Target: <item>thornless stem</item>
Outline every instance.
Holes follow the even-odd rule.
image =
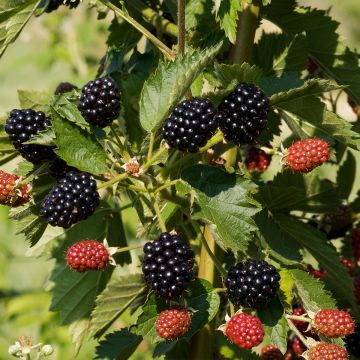
[[[185,27],[185,0],[178,0],[177,5],[178,5],[177,9],[178,9],[177,17],[178,23],[178,47],[177,52],[180,56],[184,55],[185,49],[185,34],[186,36]]]

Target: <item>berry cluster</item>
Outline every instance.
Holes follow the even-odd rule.
[[[231,317],[231,318],[226,325],[224,333],[229,340],[236,345],[241,348],[250,349],[260,344],[263,339],[265,334],[260,320],[258,318],[248,314],[242,313],[238,313]]]
[[[269,166],[272,158],[271,155],[266,154],[263,150],[254,147],[250,147],[252,148],[249,148],[246,154],[245,164],[247,168],[249,171],[253,171],[264,172]]]
[[[61,82],[56,88],[54,94],[55,92],[55,95],[63,94],[71,91],[78,88],[74,85],[72,83],[66,82]]]
[[[51,147],[35,144],[23,144],[28,141],[35,135],[44,130],[51,125],[50,119],[41,111],[37,112],[31,109],[20,110],[15,109],[10,112],[10,115],[6,121],[5,130],[8,135],[10,140],[15,147],[25,159],[33,163],[39,163],[45,160],[49,160],[55,157],[55,155]]]
[[[316,313],[313,323],[313,326],[318,333],[325,336],[329,338],[333,338],[342,337],[353,333],[355,329],[355,324],[350,314],[347,313],[347,312],[335,309],[322,309]]]
[[[75,223],[88,217],[93,214],[96,208],[99,204],[99,194],[96,189],[96,181],[91,179],[89,175],[85,173],[68,172],[65,177],[60,179],[43,201],[40,210],[40,216],[44,217],[47,222],[53,226],[60,226],[64,228],[68,228]]]
[[[279,282],[280,278],[279,273],[274,266],[270,265],[265,260],[257,261],[252,259],[243,263],[239,263],[229,269],[228,275],[226,279],[226,285],[229,299],[233,303],[238,306],[250,307],[257,308],[268,303],[273,299],[274,299],[280,286]]]
[[[82,94],[78,103],[78,108],[84,118],[89,124],[103,128],[109,125],[119,116],[120,108],[120,92],[113,80],[108,77],[102,77],[88,82],[82,89]]]
[[[261,349],[261,358],[265,360],[284,360],[284,356],[281,352],[277,346],[273,345],[268,345]]]
[[[352,209],[349,205],[341,204],[338,207],[338,211],[334,213],[325,213],[321,218],[321,226],[327,234],[328,238],[331,239],[340,237],[344,236],[346,232],[352,225],[353,217],[353,213]]]
[[[238,145],[243,145],[253,143],[265,128],[267,124],[267,117],[270,110],[269,101],[263,92],[256,86],[252,84],[240,83],[235,89],[235,90],[226,97],[219,106],[217,118],[219,123],[219,126],[223,133],[226,140],[231,141]]]
[[[109,254],[107,250],[104,245],[95,240],[87,240],[76,243],[69,248],[66,255],[66,259],[69,266],[74,270],[79,272],[83,272],[91,270],[103,270],[108,262],[109,260]]]
[[[15,207],[22,205],[29,201],[29,186],[25,183],[21,184],[21,178],[14,174],[11,174],[4,171],[0,170],[0,204]]]
[[[308,327],[308,323],[303,321],[293,319],[291,320],[298,330],[303,333],[304,332],[306,331]],[[301,307],[296,307],[293,311],[292,315],[296,316],[300,316],[304,314],[305,314],[305,310]]]
[[[347,360],[348,358],[346,350],[342,347],[338,345],[330,343],[326,343],[322,342],[309,349],[308,354],[308,359],[311,360]]]
[[[181,295],[188,285],[193,276],[192,270],[194,263],[194,254],[189,245],[185,242],[176,234],[172,235],[168,233],[162,233],[156,241],[146,243],[143,248],[144,254],[144,258],[142,267],[145,280],[149,287],[159,295],[166,298],[173,298]]]
[[[289,147],[285,156],[283,160],[285,165],[291,169],[291,170],[306,173],[323,164],[328,160],[330,155],[329,150],[329,146],[327,142],[321,139],[317,138],[312,138],[305,140],[299,140],[295,142]]]
[[[156,322],[155,327],[156,331],[161,338],[168,340],[172,340],[182,336],[188,331],[191,324],[192,312],[185,308],[179,307],[175,307],[170,309],[162,311],[158,316]]]
[[[65,161],[58,157],[56,157],[48,163],[48,169],[49,175],[50,175],[56,179],[60,179],[66,176],[66,173],[73,171],[78,171],[77,169],[68,165]]]
[[[194,153],[198,151],[200,147],[204,146],[214,133],[217,127],[217,124],[215,118],[216,110],[208,99],[204,99],[192,98],[194,99],[184,100],[174,108],[169,118],[165,120],[163,127],[163,136],[169,146],[176,148],[182,151],[186,151]]]

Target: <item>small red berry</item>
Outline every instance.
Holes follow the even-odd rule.
[[[291,343],[292,349],[296,355],[300,356],[304,353],[306,349],[302,342],[300,340],[297,336],[294,336]]]
[[[318,66],[314,60],[310,58],[308,60],[307,68],[309,75],[309,77],[314,77],[317,70],[318,70]]]
[[[284,360],[284,356],[281,352],[277,346],[273,345],[268,345],[261,349],[261,358],[267,360]]]
[[[250,349],[260,344],[263,340],[265,334],[261,322],[258,318],[248,314],[240,313],[234,315],[229,321],[226,325],[225,332],[226,337],[232,342],[236,345],[241,348]]]
[[[103,244],[95,240],[84,240],[73,245],[68,249],[66,257],[69,266],[76,271],[81,272],[92,270],[100,270],[104,269],[109,260],[109,255],[108,251]]]
[[[305,332],[307,329],[309,324],[305,321],[303,321],[291,319],[291,320],[300,332]],[[305,310],[301,307],[296,307],[298,308],[295,308],[292,314],[292,315],[296,316],[300,316],[304,314],[305,314]]]
[[[358,304],[360,304],[360,276],[357,276],[354,281],[355,297]]]
[[[308,356],[309,360],[346,360],[348,359],[346,350],[342,347],[338,345],[330,343],[326,343],[322,342],[309,349]]]
[[[284,158],[284,164],[292,170],[301,172],[306,173],[311,171],[315,168],[321,165],[326,162],[329,158],[330,154],[329,150],[329,146],[327,142],[321,139],[317,138],[312,138],[305,140],[299,140],[295,142],[289,147],[287,152]]]
[[[316,313],[313,323],[313,326],[319,334],[323,335],[329,338],[333,338],[342,337],[353,333],[355,329],[355,323],[350,314],[344,311],[336,309],[322,309]]]
[[[352,235],[351,241],[351,245],[353,250],[354,255],[358,262],[359,260],[360,262],[360,228],[357,228]]]
[[[21,179],[18,175],[8,173],[4,171],[0,170],[0,204],[15,207],[22,205],[29,201],[29,188],[28,184],[21,184]]]
[[[158,334],[161,338],[169,340],[175,339],[184,335],[188,331],[191,324],[192,313],[190,310],[180,307],[174,308],[162,311],[158,316],[155,327]]]
[[[252,148],[249,148],[246,154],[245,164],[247,168],[249,171],[253,171],[264,172],[269,166],[271,162],[271,155],[267,154],[262,150],[255,147],[250,147]]]
[[[356,264],[356,263],[342,256],[340,256],[340,261],[346,266],[348,270],[350,275],[353,276],[355,272]]]
[[[326,271],[325,271],[321,269],[315,269],[310,265],[308,265],[307,268],[307,272],[315,278],[321,279],[325,277],[326,277],[327,274]]]

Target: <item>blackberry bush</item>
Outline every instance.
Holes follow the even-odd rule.
[[[0,333],[12,344],[7,352],[19,358],[42,358],[54,352],[59,359],[72,358],[72,341],[80,359],[87,358],[220,360],[241,359],[344,359],[347,355],[340,338],[345,341],[348,353],[357,356],[356,344],[360,314],[360,229],[359,134],[360,74],[359,59],[338,34],[332,11],[300,6],[296,0],[231,1],[179,0],[96,1],[77,7],[79,0],[9,1],[0,6],[0,58],[27,25],[25,50],[9,52],[0,68],[0,78],[8,79],[1,109],[10,112],[0,115],[0,204],[8,206],[1,211],[0,294],[19,294],[0,299],[4,319],[16,319],[16,333],[34,330],[42,339],[32,341],[27,334],[15,341],[12,334],[13,324],[0,324]],[[30,284],[40,284],[33,269],[34,262],[48,283],[45,294]],[[14,85],[20,84],[18,110],[5,101],[9,98],[13,102]],[[34,90],[27,89],[28,78],[19,57],[26,61]],[[24,264],[21,242],[31,248],[26,254],[35,258]],[[32,62],[31,46],[41,62],[41,74]],[[44,313],[48,303],[57,317]],[[49,269],[42,268],[40,257],[46,258]],[[7,213],[14,224],[8,226],[3,215]],[[57,338],[57,324],[61,325],[61,343]],[[62,330],[69,326],[68,342]]]

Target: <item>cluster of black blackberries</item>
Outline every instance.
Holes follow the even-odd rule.
[[[66,172],[67,173],[71,171],[79,171],[75,168],[70,166],[62,159],[58,157],[56,157],[48,163],[48,173],[53,177],[58,180],[66,176]]]
[[[49,2],[46,9],[46,12],[49,13],[56,10],[62,5],[64,5],[72,9],[77,7],[81,1],[82,0],[49,0]]]
[[[87,218],[92,215],[99,204],[100,198],[98,191],[96,189],[96,181],[92,179],[88,174],[76,172],[68,172],[65,177],[61,178],[42,202],[40,212],[40,216],[44,217],[47,222],[51,225],[67,228],[79,221]]]
[[[10,115],[6,121],[5,129],[13,145],[25,159],[33,163],[39,163],[46,160],[49,160],[55,157],[52,147],[35,144],[23,144],[28,141],[35,135],[44,130],[51,125],[50,119],[42,112],[31,109],[27,109],[21,110],[15,109],[10,112]]]
[[[205,145],[218,127],[221,129],[227,141],[232,141],[237,145],[242,145],[249,144],[255,141],[267,124],[267,117],[270,110],[269,100],[261,90],[253,84],[240,83],[221,103],[217,111],[208,99],[192,99],[183,101],[174,108],[169,118],[165,120],[163,127],[163,136],[170,147],[176,148],[182,151],[197,152],[199,148]]]
[[[263,260],[259,261],[252,259],[247,261],[244,263],[239,263],[229,269],[228,275],[225,281],[228,297],[234,305],[253,308],[258,308],[268,303],[275,298],[280,285],[280,276],[275,267]]]
[[[78,108],[86,121],[93,126],[105,127],[109,125],[119,116],[120,108],[120,93],[119,89],[112,79],[108,77],[102,77],[89,82],[82,88],[82,94],[78,103]]]
[[[188,285],[193,276],[194,254],[189,245],[185,242],[176,234],[172,235],[166,232],[161,234],[158,240],[146,243],[143,248],[144,256],[142,267],[145,281],[150,288],[157,294],[162,297],[169,299],[181,295]]]

